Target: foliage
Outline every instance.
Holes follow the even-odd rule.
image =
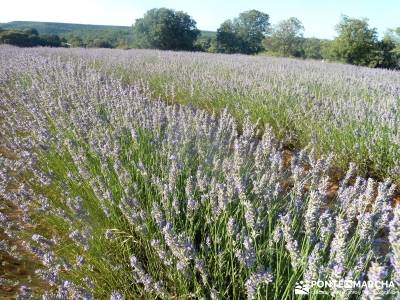
[[[202,30],[201,33],[200,37],[212,38],[216,38],[216,32],[214,31],[206,31]]]
[[[288,57],[289,56],[299,57],[302,56],[301,50],[301,46],[304,28],[302,24],[297,18],[291,17],[290,19],[284,20],[280,22],[275,26],[273,28],[270,35],[264,40],[264,46],[266,50],[279,55]]]
[[[379,41],[377,45],[379,56],[379,60],[376,66],[377,67],[382,68],[386,68],[391,69],[400,67],[399,62],[399,60],[400,56],[396,54],[396,46],[394,42],[392,40],[384,38],[380,41]]]
[[[194,46],[195,50],[205,52],[212,52],[212,44],[216,42],[216,39],[208,36],[206,36],[200,35],[202,36],[198,37],[194,44]]]
[[[216,32],[208,31],[198,31],[194,20],[184,13],[163,8],[150,10],[146,16],[138,20],[133,30],[127,26],[115,26],[19,21],[0,24],[7,32],[2,33],[1,43],[8,43],[25,47],[40,46],[46,46],[57,47],[62,46],[96,48],[150,48],[180,50],[191,50],[216,53],[235,53],[254,54],[263,51],[268,55],[276,56],[295,57],[310,59],[321,59],[371,67],[395,69],[400,67],[400,27],[388,30],[383,39],[379,40],[375,28],[370,28],[366,19],[355,19],[344,16],[337,26],[338,36],[335,40],[322,40],[315,38],[303,38],[304,27],[298,19],[290,18],[277,24],[270,30],[269,25],[269,16],[256,10],[252,10],[241,13],[237,18],[223,22]],[[30,28],[36,28],[33,32]]]
[[[133,27],[134,37],[134,46],[141,48],[152,48],[166,50],[194,50],[194,43],[200,32],[196,27],[196,23],[190,16],[183,12],[170,9],[161,8],[159,9],[152,9],[147,12],[146,13],[143,18],[137,19]]]
[[[66,38],[68,42],[71,47],[86,47],[87,45],[80,36],[76,35],[71,33],[66,36]]]
[[[37,30],[35,29],[14,30],[10,30],[0,29],[0,44],[8,44],[21,47],[31,47],[40,46],[57,47],[61,47],[65,45],[65,40],[61,39],[58,35],[39,35]]]
[[[78,31],[75,31],[65,34],[65,37],[70,45],[73,47],[104,48],[128,48],[132,46],[133,35],[132,34],[131,29],[125,29],[121,30],[117,29],[113,30],[109,29],[107,30]]]
[[[217,37],[218,51],[224,53],[237,53],[254,54],[260,52],[262,49],[262,42],[269,28],[269,15],[256,10],[251,10],[241,13],[238,18],[232,20],[228,20],[222,23],[218,29],[216,39]]]
[[[311,59],[322,59],[372,67],[393,69],[400,68],[400,27],[388,30],[383,39],[379,39],[375,29],[369,27],[367,19],[355,19],[344,16],[337,27],[339,36],[333,41],[302,37],[303,28],[301,22],[295,18],[291,18],[275,25],[271,30],[269,26],[269,16],[256,10],[251,10],[240,14],[238,18],[223,22],[217,32],[205,31],[198,34],[192,19],[186,15],[181,15],[183,23],[187,22],[186,26],[194,26],[192,34],[186,35],[178,30],[171,30],[164,26],[152,31],[153,39],[157,39],[163,44],[152,45],[146,37],[152,35],[143,33],[135,34],[131,27],[121,26],[90,25],[44,22],[31,22],[19,21],[0,24],[4,29],[9,30],[6,37],[1,39],[2,44],[6,40],[14,45],[33,46],[39,45],[57,47],[65,44],[71,47],[119,48],[126,49],[134,47],[145,48],[176,49],[218,53],[235,53],[254,54],[265,50],[265,54],[275,56],[290,56]],[[176,13],[168,14],[169,9],[163,9],[165,14],[160,13],[158,17],[166,19]],[[140,24],[144,25],[144,18],[137,20]],[[173,18],[176,25],[180,17]],[[35,28],[36,32],[30,32],[30,28]]]
[[[266,37],[263,43],[266,50],[266,54],[276,56],[309,58],[314,59],[324,59],[332,61],[337,61],[370,67],[387,68],[393,69],[399,67],[400,55],[399,39],[396,35],[396,30],[389,30],[383,39],[379,40],[377,36],[376,30],[368,27],[368,23],[366,19],[353,19],[343,15],[342,21],[337,25],[337,29],[339,36],[333,40],[323,40],[315,38],[302,38],[303,27],[300,21],[295,18],[291,18],[275,25],[271,31],[271,34]]]
[[[382,58],[379,50],[377,32],[375,28],[370,28],[367,19],[356,19],[343,16],[341,22],[337,25],[336,29],[338,33],[338,36],[332,44],[332,51],[334,58],[347,63],[366,66],[375,67],[378,65]]]
[[[79,24],[40,22],[16,21],[0,25],[6,29],[16,29],[20,30],[28,28],[37,28],[37,30],[40,34],[49,35],[57,34],[61,38],[65,38],[70,47],[100,47],[105,46],[115,48],[130,48],[134,46],[133,42],[134,38],[133,34],[132,27],[128,26],[117,26],[99,25]],[[199,41],[194,48],[201,51],[207,51],[200,46],[206,38],[215,39],[216,32],[208,31],[201,31],[201,38],[199,35]],[[103,41],[101,43],[95,40]]]
[[[315,38],[304,38],[301,43],[302,52],[302,56],[306,58],[315,59],[321,59],[323,58],[322,54],[323,40]]]
[[[394,64],[397,68],[400,68],[400,27],[399,27],[395,29],[390,29],[386,32],[383,40],[386,44],[390,44],[390,49],[391,59],[393,60]]]
[[[231,20],[227,20],[221,24],[217,31],[217,38],[216,38],[218,46],[218,52],[225,53],[246,53],[246,49],[244,49],[244,42],[241,36],[237,34],[234,24]]]
[[[65,46],[66,39],[61,38],[57,35],[51,34],[46,34],[44,35],[40,35],[40,39],[43,41],[41,45],[42,46],[54,47],[58,47]]]

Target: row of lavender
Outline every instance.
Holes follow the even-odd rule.
[[[323,280],[383,281],[391,284],[344,288],[330,288],[312,287],[309,299],[361,297],[375,299],[399,295],[400,273],[400,208],[391,208],[395,186],[388,180],[382,183],[357,177],[354,164],[340,183],[338,190],[332,192],[330,174],[332,156],[316,159],[312,149],[306,148],[287,160],[281,146],[267,126],[260,140],[256,125],[246,118],[240,136],[234,119],[225,110],[219,117],[185,106],[171,105],[152,99],[152,93],[145,84],[128,85],[95,70],[92,63],[64,56],[48,55],[50,50],[26,50],[2,47],[0,51],[0,123],[4,147],[0,161],[0,194],[2,201],[18,208],[20,218],[12,218],[4,212],[0,216],[1,226],[10,239],[17,240],[40,259],[42,266],[36,273],[49,283],[45,299],[120,299],[153,298],[255,299],[260,298],[289,299],[294,297],[294,289],[297,282]],[[32,295],[32,287],[22,286],[19,297],[27,300]]]
[[[147,50],[107,50],[61,49],[56,51],[43,49],[43,53],[50,54],[55,52],[59,55],[91,61],[96,68],[128,83],[135,84],[144,80],[148,83],[155,96],[160,96],[164,100],[193,105],[210,110],[221,110],[227,107],[236,119],[242,118],[246,110],[254,122],[258,119],[271,126],[275,135],[286,144],[295,146],[299,149],[312,142],[316,150],[323,154],[335,153],[335,165],[346,166],[350,161],[357,162],[360,172],[381,178],[390,177],[399,180],[400,133],[399,126],[400,72],[313,61],[306,61],[282,58],[271,58],[240,55],[222,55],[198,53],[183,53]]]

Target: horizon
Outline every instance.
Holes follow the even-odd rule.
[[[26,0],[17,0],[6,4],[4,10],[0,11],[0,23],[6,23],[14,21],[29,22],[62,23],[88,25],[121,26],[129,27],[133,25],[136,19],[141,18],[148,9],[164,7],[188,13],[197,23],[198,30],[215,32],[223,21],[237,17],[240,12],[252,9],[256,9],[269,14],[271,26],[284,19],[291,17],[297,17],[305,26],[304,37],[314,37],[322,39],[332,39],[336,36],[335,25],[339,22],[342,15],[347,15],[352,18],[368,18],[370,27],[377,28],[378,35],[382,37],[386,29],[400,27],[400,22],[396,16],[396,12],[400,8],[400,4],[393,0],[386,1],[387,12],[382,13],[382,6],[374,1],[367,1],[355,0],[349,3],[344,0],[326,3],[320,3],[316,0],[309,0],[299,3],[293,0],[271,1],[250,0],[245,3],[230,3],[226,1],[215,3],[209,0],[205,0],[200,3],[187,3],[181,0],[169,0],[165,1],[157,0],[140,3],[135,1],[121,0],[114,1],[104,0],[90,0],[83,3],[77,0],[60,1],[41,0],[33,2]]]

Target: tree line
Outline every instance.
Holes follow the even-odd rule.
[[[377,30],[369,26],[367,19],[359,19],[343,16],[340,22],[336,26],[337,36],[332,40],[304,37],[304,27],[299,19],[292,17],[271,26],[269,14],[255,10],[244,11],[235,18],[224,21],[215,33],[202,33],[196,26],[196,21],[186,13],[165,8],[156,8],[147,11],[143,17],[136,20],[132,30],[109,30],[87,31],[83,30],[67,33],[60,36],[53,34],[40,35],[36,29],[0,29],[0,42],[23,47],[43,46],[60,47],[131,48],[144,48],[181,51],[199,51],[219,53],[263,54],[273,56],[295,57],[309,59],[321,59],[371,67],[392,68],[400,68],[400,27],[387,30],[382,40],[378,36]]]
[[[132,47],[132,39],[133,37],[131,28],[128,27],[128,29],[116,29],[94,30],[77,30],[63,34],[63,36],[67,41],[70,47],[97,48],[119,48],[126,49]]]
[[[131,30],[83,30],[65,33],[60,35],[54,34],[39,34],[37,30],[32,28],[24,29],[4,29],[0,28],[0,44],[9,44],[21,47],[34,47],[38,46],[57,47],[71,47],[94,48],[128,48],[132,40],[132,34]]]
[[[21,30],[17,29],[4,29],[0,28],[0,44],[10,44],[15,46],[24,47],[46,46],[51,47],[62,47],[67,45],[67,41],[59,37],[58,35],[50,34],[39,35],[38,31],[35,29],[25,29]]]
[[[304,27],[300,20],[293,17],[282,21],[272,26],[269,21],[269,15],[265,13],[255,10],[246,11],[241,13],[234,19],[224,21],[217,30],[215,37],[209,36],[202,36],[196,26],[196,22],[186,13],[164,8],[150,10],[141,18],[136,21],[133,27],[133,46],[139,48],[149,48],[167,50],[203,51],[217,53],[232,53],[253,54],[264,53],[268,55],[317,59],[323,59],[370,67],[395,68],[400,68],[400,28],[388,30],[383,39],[379,39],[377,30],[369,26],[367,19],[359,19],[342,16],[340,23],[336,25],[337,37],[332,40],[326,40],[314,38],[307,38],[303,37]]]

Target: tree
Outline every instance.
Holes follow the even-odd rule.
[[[243,41],[243,45],[247,53],[257,53],[263,49],[262,42],[266,35],[269,28],[269,15],[256,10],[252,10],[241,13],[235,21],[235,26],[237,30],[239,36]]]
[[[377,32],[375,28],[369,28],[368,21],[367,19],[358,19],[350,18],[347,16],[343,16],[341,21],[336,27],[339,36],[335,38],[332,44],[332,53],[335,59],[351,64],[375,67],[379,64],[382,59],[382,54],[379,50]]]
[[[244,49],[244,42],[237,32],[234,23],[230,20],[226,20],[228,21],[223,22],[217,30],[217,38],[216,36],[218,52],[227,53],[247,53],[246,49]]]
[[[95,39],[90,45],[90,47],[99,48],[112,48],[112,45],[107,40],[101,39]]]
[[[147,12],[144,17],[136,20],[133,29],[135,42],[134,42],[135,46],[141,48],[153,48],[165,50],[194,50],[194,43],[200,33],[200,32],[196,27],[196,23],[190,16],[183,12],[164,8],[152,9]]]
[[[84,43],[81,37],[73,33],[70,33],[66,35],[67,43],[72,47],[86,47],[86,43]]]
[[[22,32],[27,35],[30,36],[38,36],[39,34],[37,30],[33,28],[25,28],[27,29],[23,29]]]
[[[302,50],[304,58],[317,59],[321,59],[323,58],[322,53],[323,41],[319,39],[315,38],[304,38],[302,42]]]
[[[262,42],[269,28],[269,15],[256,10],[251,10],[241,13],[237,19],[224,21],[217,31],[217,41],[219,52],[230,53],[239,53],[252,54],[260,52],[263,49]]]
[[[267,51],[283,56],[301,56],[301,43],[303,38],[303,34],[304,28],[301,22],[297,18],[291,17],[290,19],[284,20],[280,22],[275,26],[273,28],[270,36],[267,37],[264,42],[264,46]]]
[[[56,35],[39,35],[36,29],[8,30],[0,29],[0,43],[8,44],[21,47],[49,46],[54,47],[59,47],[63,46],[63,41]]]
[[[400,27],[399,27],[395,29],[390,29],[386,32],[384,37],[383,42],[390,45],[389,48],[391,48],[390,52],[392,64],[395,68],[400,68]]]
[[[40,45],[40,40],[37,34],[31,34],[32,32],[28,30],[3,30],[0,34],[0,43],[8,44],[21,47],[32,47]]]
[[[375,66],[379,68],[386,68],[391,69],[398,68],[399,66],[399,55],[396,55],[396,50],[395,52],[396,47],[395,43],[392,40],[385,38],[383,39],[377,43],[377,48],[378,48],[376,56],[376,64]]]
[[[57,47],[61,47],[63,43],[63,40],[58,36],[53,34],[51,35],[41,35],[40,38],[42,47],[43,46]]]
[[[195,42],[194,46],[195,46],[196,51],[209,52],[213,39],[212,37],[204,36],[200,36]]]

